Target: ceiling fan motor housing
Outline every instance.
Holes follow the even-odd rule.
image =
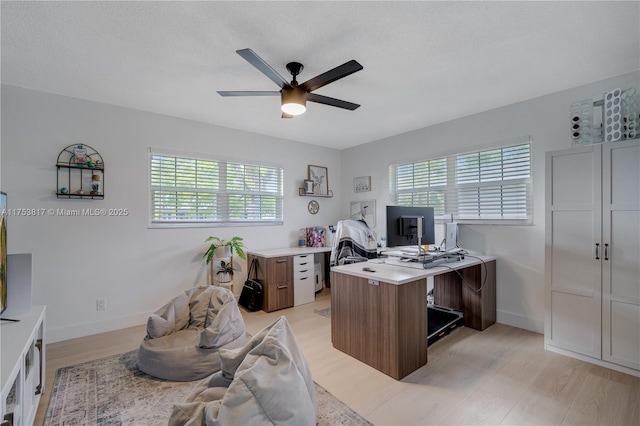
[[[282,88],[281,93],[281,101],[282,111],[288,114],[293,115],[298,115],[302,113],[306,110],[306,94],[305,90],[300,88],[297,85],[292,87],[286,87]]]

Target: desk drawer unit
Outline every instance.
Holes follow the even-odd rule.
[[[292,268],[292,256],[267,257],[257,256],[249,254],[247,258],[249,265],[252,259],[257,259],[257,280],[263,284],[264,299],[263,302],[263,309],[266,313],[281,309],[292,307],[294,302]]]
[[[306,254],[302,255],[293,256],[294,306],[314,302],[315,298],[314,267],[314,254]]]

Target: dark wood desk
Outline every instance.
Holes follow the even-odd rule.
[[[434,295],[436,304],[463,311],[465,325],[481,331],[496,322],[496,280],[495,257],[479,256],[484,262],[471,258],[426,270],[385,264],[362,263],[332,267],[331,272],[332,320],[332,342],[334,347],[394,378],[399,380],[427,363],[427,277],[434,277]],[[457,273],[449,268],[457,270],[472,288],[468,288]],[[370,267],[374,272],[363,271],[363,267]]]
[[[330,278],[328,274],[328,268],[330,257],[331,247],[291,247],[287,248],[273,248],[247,251],[247,266],[255,258],[257,262],[257,268],[256,272],[257,280],[263,284],[264,290],[263,311],[270,312],[294,306],[296,281],[293,257],[303,255],[322,255],[324,259],[325,270],[324,274],[326,287],[330,287]]]

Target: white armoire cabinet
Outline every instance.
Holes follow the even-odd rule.
[[[640,376],[640,140],[635,140],[599,144],[546,153],[545,318],[545,348],[553,351]]]

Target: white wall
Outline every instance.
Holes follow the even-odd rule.
[[[10,208],[54,209],[111,208],[127,208],[130,213],[127,217],[64,217],[48,215],[33,217],[9,217],[8,253],[33,252],[33,304],[47,304],[49,337],[51,342],[144,323],[149,314],[182,290],[207,282],[207,269],[200,257],[208,245],[203,242],[210,234],[226,238],[236,235],[243,237],[248,249],[295,246],[297,242],[297,230],[301,227],[334,224],[339,218],[340,188],[332,188],[336,197],[317,199],[322,208],[314,217],[307,212],[308,197],[298,197],[298,188],[306,177],[308,164],[327,165],[331,181],[336,186],[341,179],[340,151],[145,112],[2,85],[2,190],[8,193]],[[148,151],[149,147],[166,148],[194,153],[212,154],[248,161],[263,161],[284,167],[285,222],[282,226],[211,228],[148,229]],[[56,198],[56,159],[63,147],[83,142],[98,150],[105,160],[105,200],[72,200]],[[242,269],[235,277],[237,293],[246,277],[246,262],[241,262]],[[95,311],[98,297],[107,299],[106,311]]]
[[[572,145],[569,136],[569,105],[575,101],[600,96],[605,92],[617,87],[624,89],[631,87],[640,88],[640,71],[541,97],[527,101],[366,144],[342,152],[342,216],[349,215],[349,201],[375,199],[377,208],[377,233],[381,236],[385,234],[385,207],[388,202],[388,167],[390,163],[431,158],[454,152],[462,152],[528,135],[533,137],[532,151],[534,210],[534,226],[461,225],[459,229],[459,246],[497,256],[497,317],[499,322],[540,332],[544,331],[544,173],[545,151],[568,148]],[[372,175],[372,192],[353,193],[353,177]],[[437,230],[436,241],[440,241],[443,235],[441,225]]]
[[[47,304],[49,338],[56,341],[143,323],[150,312],[183,289],[206,282],[206,268],[200,259],[208,235],[243,236],[249,249],[295,245],[298,227],[329,224],[348,217],[350,201],[375,199],[377,204],[377,234],[385,235],[385,206],[388,201],[388,164],[481,147],[527,135],[533,136],[534,226],[460,226],[459,242],[462,247],[497,256],[498,322],[542,332],[544,309],[544,152],[569,147],[568,114],[570,102],[600,95],[611,88],[640,87],[640,72],[629,74],[344,150],[340,151],[174,118],[2,85],[2,145],[1,172],[2,190],[9,194],[10,208],[129,208],[129,217],[9,217],[9,253],[33,252],[34,270],[33,304]],[[149,146],[280,164],[285,168],[285,225],[264,227],[148,229],[148,179],[147,150]],[[64,200],[55,198],[56,158],[60,150],[73,143],[85,143],[97,149],[105,159],[105,200]],[[306,208],[309,198],[297,196],[297,189],[307,174],[307,164],[327,165],[335,198],[318,200],[321,205],[320,214],[311,217]],[[353,193],[353,177],[372,176],[372,192]],[[95,311],[96,298],[107,298],[107,311]],[[247,273],[244,262],[235,282],[243,282]]]

